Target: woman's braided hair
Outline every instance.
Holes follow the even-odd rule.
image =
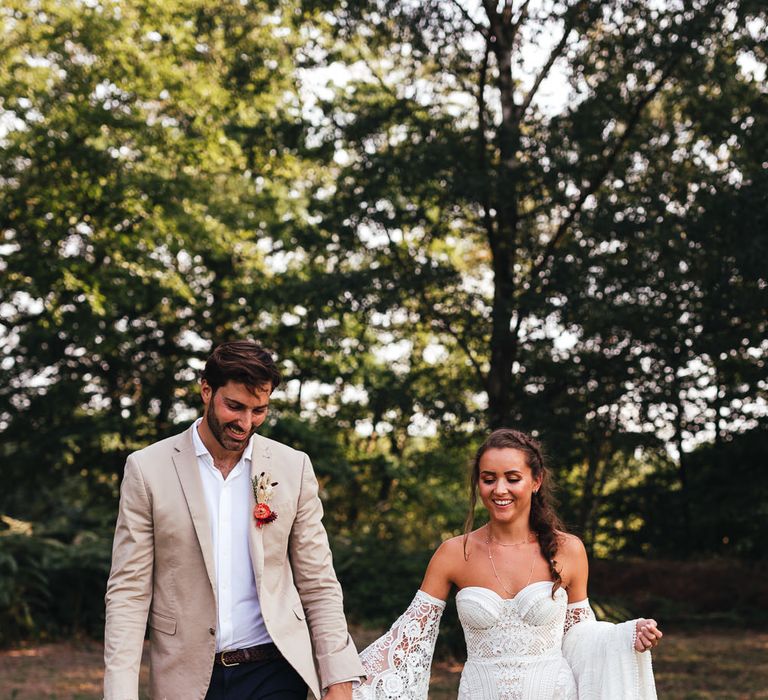
[[[469,509],[464,528],[464,538],[465,558],[467,538],[474,525],[474,514],[478,496],[479,468],[481,458],[487,450],[511,448],[523,452],[534,479],[541,479],[540,487],[531,499],[530,528],[537,536],[541,553],[548,563],[551,577],[554,583],[552,594],[563,584],[558,571],[556,557],[560,536],[564,528],[555,510],[556,503],[549,469],[545,465],[541,445],[532,437],[520,431],[508,428],[501,428],[492,432],[478,450],[473,462],[470,478],[470,496]]]

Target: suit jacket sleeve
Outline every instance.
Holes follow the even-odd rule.
[[[152,588],[154,539],[151,501],[140,468],[132,454],[127,460],[122,483],[119,509],[113,545],[112,564],[106,592],[105,661],[104,700],[133,700],[138,698],[139,673]]]
[[[289,549],[294,579],[306,614],[322,688],[326,688],[332,684],[363,676],[364,672],[354,644],[349,635],[344,614],[342,592],[334,570],[327,535],[322,523],[323,508],[318,495],[318,484],[309,458],[304,454],[301,489],[295,521],[290,536]]]

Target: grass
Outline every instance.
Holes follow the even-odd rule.
[[[14,649],[0,651],[0,700],[93,700],[102,698],[103,662],[103,650],[100,643],[89,640],[74,640],[72,641],[38,645],[30,645]],[[148,669],[144,666],[141,679],[143,688],[148,687]],[[143,700],[149,699],[145,692]]]
[[[744,630],[711,628],[667,631],[662,644],[654,653],[654,668],[659,698],[663,700],[768,700],[768,633]],[[0,651],[0,700],[96,700],[101,698],[102,668],[102,648],[97,642],[76,640]],[[461,668],[461,663],[439,662],[433,671],[430,700],[455,700]],[[355,636],[361,647],[370,641],[371,633],[355,630]],[[146,693],[148,674],[145,665],[142,675],[143,699],[148,697]]]
[[[728,630],[711,629],[668,635],[654,655],[654,668],[660,697],[681,700],[768,700],[768,633],[732,629]]]

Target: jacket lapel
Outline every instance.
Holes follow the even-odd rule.
[[[252,564],[258,591],[261,598],[264,564],[263,529],[256,526],[255,521],[251,520],[251,524],[249,528],[249,541]],[[268,443],[257,434],[254,441],[252,450],[250,475],[251,481],[263,472],[271,472],[272,467],[271,460],[271,455]],[[255,504],[255,500],[251,488],[250,495],[251,512]]]
[[[210,521],[204,497],[203,488],[191,433],[195,429],[194,425],[181,435],[174,446],[173,462],[183,491],[199,543],[207,572],[214,594],[216,590],[215,571]]]

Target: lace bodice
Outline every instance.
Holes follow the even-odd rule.
[[[549,580],[531,584],[520,591],[513,599],[503,599],[491,589],[476,587],[463,588],[457,595],[456,602],[459,616],[465,635],[469,659],[494,659],[516,657],[540,656],[560,652],[568,595],[560,588],[552,598],[552,584]]]
[[[511,599],[504,599],[490,589],[479,587],[467,587],[458,592],[456,600],[458,613],[464,630],[468,655],[459,692],[459,699],[520,700],[531,698],[545,698],[567,700],[577,697],[572,675],[561,654],[561,648],[567,604],[567,594],[560,588],[552,596],[552,581],[541,581],[528,585]]]

